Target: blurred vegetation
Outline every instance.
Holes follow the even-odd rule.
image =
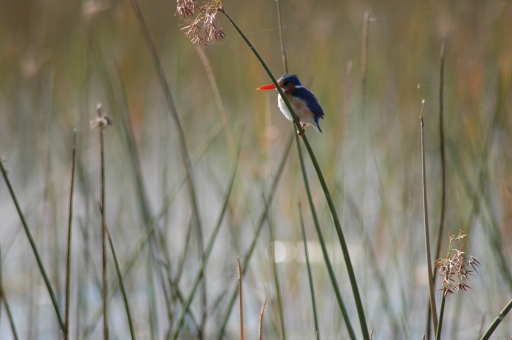
[[[146,43],[129,1],[0,1],[0,153],[62,309],[64,305],[66,240],[73,129],[78,128],[72,251],[70,338],[101,338],[102,326],[95,316],[101,312],[101,260],[100,163],[98,133],[89,129],[99,102],[115,124],[105,129],[106,221],[122,269],[134,258],[134,265],[123,278],[138,339],[172,337],[201,264],[200,237],[206,247],[221,215],[223,219],[199,288],[179,338],[198,338],[197,328],[204,322],[204,339],[217,337],[232,292],[237,286],[236,257],[243,258],[254,240],[256,248],[243,281],[246,337],[256,338],[261,304],[268,298],[263,325],[264,339],[282,338],[283,328],[289,339],[316,337],[298,205],[301,201],[316,299],[318,326],[322,337],[347,338],[347,329],[335,300],[306,197],[296,147],[291,149],[273,201],[268,202],[275,176],[293,130],[277,107],[276,93],[258,93],[255,88],[270,82],[256,58],[224,17],[217,18],[228,38],[204,49],[229,122],[226,126],[199,53],[181,29],[187,24],[176,15],[175,1],[140,1],[140,7],[159,56],[182,125],[191,162],[199,214],[196,221],[180,152],[181,143]],[[443,327],[444,339],[478,338],[512,297],[510,236],[512,231],[512,90],[512,5],[505,1],[282,1],[281,5],[284,40],[289,67],[318,98],[327,116],[321,122],[323,135],[309,128],[307,134],[334,198],[354,264],[368,322],[376,339],[419,339],[426,330],[428,297],[424,250],[419,116],[424,98],[427,181],[432,243],[437,239],[440,221],[441,173],[439,123],[440,45],[446,34],[444,93],[444,133],[446,153],[446,204],[442,250],[448,248],[448,230],[455,234],[462,228],[469,236],[465,249],[480,260],[479,274],[469,281],[470,291],[447,297]],[[0,187],[0,239],[3,287],[21,339],[55,339],[60,326],[9,193],[2,180]],[[222,3],[278,77],[283,74],[275,1],[230,1]],[[358,322],[343,261],[327,205],[310,162],[306,157],[312,195],[349,315]],[[110,338],[130,337],[121,293],[116,290],[109,304]],[[370,12],[366,95],[362,92],[361,69],[363,13]],[[238,311],[231,312],[225,338],[239,338]],[[13,335],[6,315],[0,314],[0,338],[9,338]],[[510,337],[512,324],[507,317],[496,332],[497,337]],[[117,276],[110,250],[108,257],[108,278],[114,283]],[[261,235],[253,240],[260,218],[270,202]],[[153,225],[157,228],[139,253],[139,241]],[[390,305],[381,304],[382,294],[389,296]],[[384,277],[385,289],[375,278]],[[438,276],[435,289],[443,288]],[[280,312],[286,320],[281,328]],[[234,173],[233,192],[229,183]]]

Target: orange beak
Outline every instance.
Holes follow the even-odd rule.
[[[276,87],[273,83],[268,85],[267,85],[257,88],[257,90],[267,90],[276,89]]]

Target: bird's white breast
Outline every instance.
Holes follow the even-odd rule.
[[[308,109],[307,105],[304,101],[299,98],[295,98],[288,96],[290,103],[294,109],[297,116],[301,122],[314,127],[318,131],[319,131],[314,120],[314,114]],[[281,111],[288,120],[294,121],[293,117],[289,111],[282,97],[278,93],[278,105]]]
[[[280,94],[278,94],[278,105],[281,111],[288,120],[293,121],[293,117],[289,111],[288,108],[285,103]]]

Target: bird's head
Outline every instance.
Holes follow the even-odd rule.
[[[286,74],[277,80],[277,81],[279,85],[284,91],[291,90],[298,88],[302,88],[302,86],[296,74]],[[274,89],[276,88],[274,84],[272,84],[274,83],[267,85],[257,88],[257,90],[267,90]]]

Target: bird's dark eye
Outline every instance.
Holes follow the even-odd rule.
[[[286,86],[290,83],[288,81],[284,81],[283,84],[283,86]]]

